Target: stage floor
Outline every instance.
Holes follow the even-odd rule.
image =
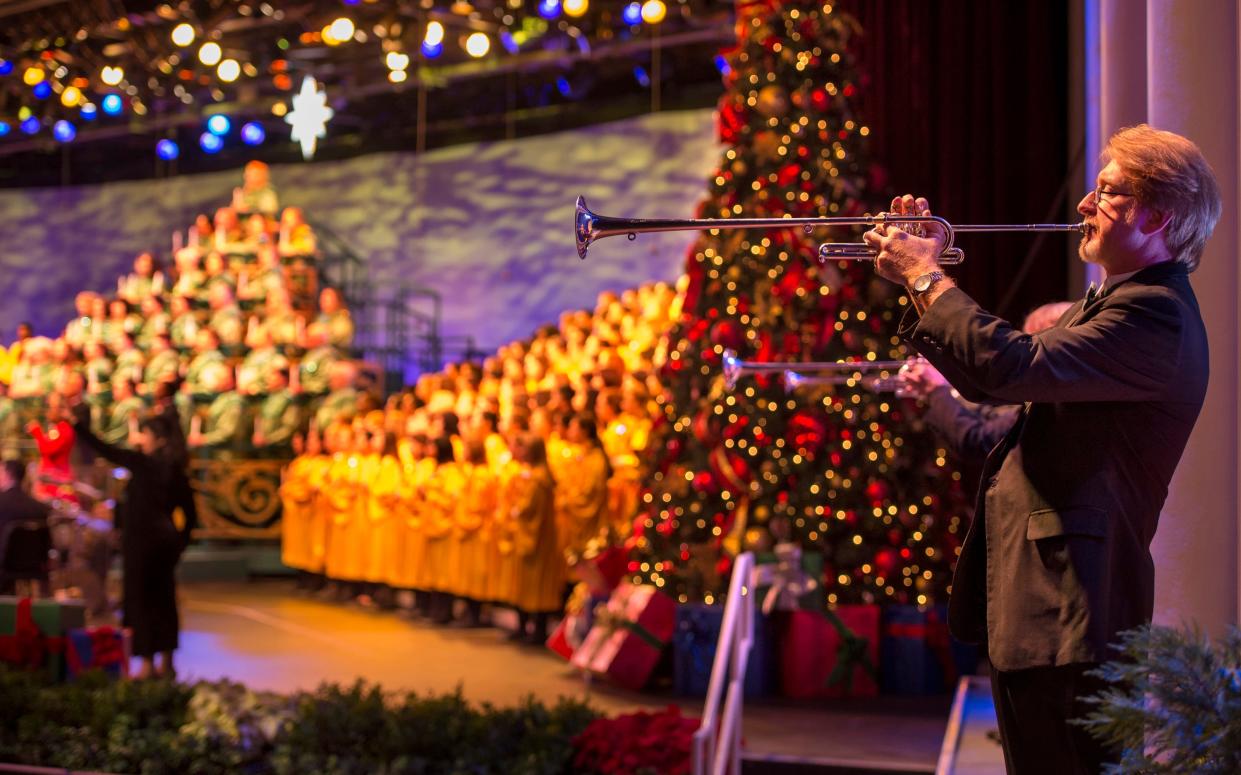
[[[186,680],[231,678],[255,688],[286,692],[313,688],[321,682],[350,683],[361,678],[388,688],[433,693],[453,692],[458,686],[470,701],[510,705],[531,694],[548,703],[563,695],[583,699],[609,714],[679,705],[687,715],[701,715],[701,702],[676,697],[634,693],[597,682],[589,685],[561,659],[546,649],[508,643],[499,629],[452,629],[407,620],[396,614],[324,601],[298,594],[288,580],[264,580],[251,582],[195,582],[181,585],[182,647],[178,655],[178,671]],[[948,720],[950,697],[923,699],[886,698],[807,705],[773,701],[747,702],[744,714],[744,736],[748,755],[786,761],[791,760],[873,767],[899,772],[933,772]]]

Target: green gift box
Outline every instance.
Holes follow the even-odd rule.
[[[43,665],[52,680],[64,680],[66,673],[64,638],[69,629],[85,627],[85,607],[83,602],[0,596],[0,661],[29,667]]]

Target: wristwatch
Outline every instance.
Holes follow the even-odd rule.
[[[931,271],[933,272],[921,275],[913,280],[910,286],[913,291],[917,293],[924,293],[931,289],[934,284],[945,277],[944,273],[940,271]]]

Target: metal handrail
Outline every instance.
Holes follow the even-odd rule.
[[[692,775],[722,775],[740,772],[741,723],[745,676],[750,650],[753,642],[755,610],[753,590],[754,555],[748,551],[735,557],[724,614],[700,725],[693,737],[692,758]],[[721,698],[724,704],[720,713]]]

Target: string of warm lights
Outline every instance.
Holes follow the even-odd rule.
[[[202,112],[211,112],[211,104],[237,100],[231,88],[266,75],[275,88],[290,98],[266,102],[262,109],[278,119],[289,116],[295,87],[289,56],[296,48],[377,46],[390,84],[405,84],[417,70],[445,57],[450,50],[476,61],[522,52],[552,31],[561,31],[587,52],[590,36],[636,35],[665,22],[669,10],[664,0],[635,0],[618,9],[591,6],[590,0],[540,0],[531,15],[521,0],[508,0],[494,8],[494,22],[465,0],[456,0],[444,10],[426,2],[406,17],[391,14],[376,24],[362,21],[369,9],[354,1],[318,20],[308,17],[298,35],[283,33],[275,40],[276,56],[267,63],[268,52],[253,51],[236,42],[228,19],[199,20],[188,7],[162,6],[139,22],[151,41],[166,41],[166,50],[147,51],[139,63],[124,59],[131,46],[108,44],[136,27],[126,15],[106,26],[97,42],[88,28],[0,50],[0,89],[8,78],[19,76],[22,84],[15,113],[0,112],[0,139],[17,127],[27,136],[36,136],[50,125],[54,139],[65,144],[77,138],[77,125],[103,117],[145,116],[155,104],[175,99],[183,110],[199,102]],[[263,142],[267,132],[219,133],[205,128],[198,144],[205,153],[216,153],[234,136],[247,143]],[[237,3],[239,16],[259,15],[290,24],[283,11],[269,4]],[[180,155],[175,140],[165,136],[155,143],[156,156],[169,162]],[[634,70],[639,83],[651,83],[644,67]],[[678,0],[682,15],[689,14],[687,0]],[[127,73],[126,66],[148,71]]]

